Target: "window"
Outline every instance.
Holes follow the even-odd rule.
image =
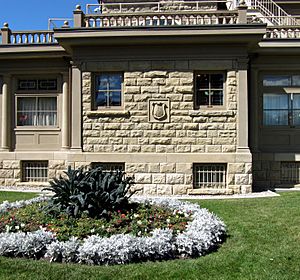
[[[193,170],[194,184],[194,188],[225,188],[226,186],[226,164],[194,164]]]
[[[94,162],[96,163],[92,163],[92,168],[96,168],[101,167],[103,171],[108,172],[115,170],[125,171],[125,163],[118,162],[108,163],[104,163]]]
[[[284,184],[300,184],[300,162],[281,162],[281,183]]]
[[[204,73],[196,73],[195,84],[195,108],[199,108],[202,106],[210,107],[217,106],[224,106],[224,74],[220,73],[210,73],[212,74]]]
[[[56,97],[26,97],[22,96],[17,98],[17,126],[57,126],[57,101]]]
[[[123,102],[122,97],[123,74],[118,72],[112,73],[107,73],[103,72],[95,76],[95,108],[112,108],[121,107]]]
[[[18,81],[18,90],[22,91],[23,90],[57,90],[57,80],[55,79],[40,79],[36,80],[30,79],[23,79]]]
[[[57,118],[57,79],[18,79],[18,85],[16,95],[16,126],[57,126],[58,123]]]
[[[48,162],[46,161],[23,161],[21,165],[22,167],[22,182],[47,182],[48,180]]]
[[[300,126],[300,87],[299,88],[299,93],[290,93],[288,89],[292,87],[294,92],[295,90],[294,88],[300,86],[300,81],[300,76],[296,75],[265,75],[263,81],[264,90],[263,97],[263,124],[266,126]]]

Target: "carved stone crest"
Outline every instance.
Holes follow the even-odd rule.
[[[149,122],[169,122],[170,120],[170,104],[169,99],[150,99],[149,102],[148,106]]]

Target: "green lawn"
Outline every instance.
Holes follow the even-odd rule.
[[[11,201],[9,202],[20,200],[30,199],[38,195],[35,193],[28,193],[14,192],[10,192],[0,191],[0,202],[5,201]],[[0,276],[1,278],[1,274]]]
[[[281,197],[237,200],[197,201],[203,206],[218,214],[228,226],[229,237],[218,251],[197,259],[172,261],[103,267],[95,267],[78,265],[53,264],[42,261],[0,258],[0,279],[28,279],[32,280],[53,279],[141,279],[215,279],[219,280],[226,279],[241,279],[250,280],[254,279],[265,280],[274,279],[283,280],[300,279],[300,193],[282,193]],[[0,201],[8,198],[3,198],[4,193],[0,193]]]

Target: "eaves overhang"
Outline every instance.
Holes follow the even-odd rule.
[[[236,44],[244,44],[250,47],[255,46],[261,41],[266,32],[266,25],[262,24],[253,24],[249,25],[245,24],[226,24],[205,26],[201,25],[197,26],[184,26],[148,27],[134,27],[126,28],[122,27],[96,28],[70,28],[54,29],[54,37],[68,52],[72,52],[72,47],[83,46],[91,46],[96,45],[100,46],[129,45],[144,45],[159,44],[163,45],[182,44],[210,44],[215,43]]]
[[[267,54],[282,54],[280,55],[287,54],[300,54],[300,39],[294,39],[290,38],[292,39],[266,39],[259,42],[257,52]]]
[[[40,58],[59,57],[66,56],[68,55],[66,51],[63,47],[58,44],[5,44],[1,45],[0,43],[0,59],[20,59],[25,58],[23,59],[34,58]]]

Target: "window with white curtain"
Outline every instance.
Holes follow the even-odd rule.
[[[17,98],[17,126],[57,126],[57,97],[40,97],[42,96],[34,97],[26,97],[22,96]]]
[[[56,127],[58,124],[57,115],[58,117],[57,106],[58,81],[57,78],[28,78],[22,78],[18,80],[16,95],[16,125],[20,127],[21,126],[48,127]]]
[[[264,90],[263,99],[263,124],[266,126],[300,126],[300,87],[299,89],[299,93],[289,93],[284,90],[290,87],[295,88],[300,86],[300,75],[265,75],[263,81]]]

